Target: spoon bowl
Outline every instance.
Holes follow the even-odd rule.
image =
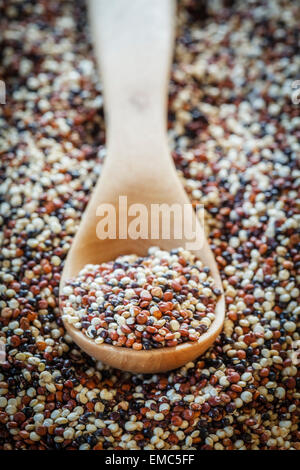
[[[65,322],[66,329],[76,344],[89,355],[112,367],[136,373],[153,373],[162,372],[179,367],[201,355],[211,346],[219,334],[223,326],[225,311],[225,303],[220,276],[212,253],[207,242],[202,228],[194,212],[193,219],[190,223],[198,224],[198,231],[201,235],[202,248],[194,253],[202,261],[204,266],[209,266],[216,287],[220,289],[222,293],[217,300],[215,312],[215,318],[208,330],[202,334],[197,342],[188,342],[172,347],[166,347],[158,349],[136,351],[130,348],[113,346],[105,343],[98,345],[70,323]],[[145,256],[151,246],[158,246],[162,249],[169,251],[180,246],[184,246],[187,240],[175,240],[172,233],[172,239],[159,239],[133,240],[129,238],[120,240],[107,239],[103,240],[98,239],[96,232],[96,227],[98,219],[95,215],[99,203],[104,200],[112,202],[113,186],[117,185],[120,190],[124,184],[123,176],[115,177],[113,184],[107,185],[105,181],[112,181],[110,177],[111,166],[107,164],[104,169],[104,173],[95,189],[73,242],[65,263],[60,284],[60,295],[66,281],[75,277],[86,264],[99,264],[116,259],[119,255],[134,254],[141,256]],[[183,205],[189,202],[177,176],[170,165],[169,172],[169,187],[160,188],[158,184],[154,188],[154,181],[150,177],[147,184],[141,183],[141,191],[143,188],[143,204],[148,208],[155,200],[169,205],[175,201]],[[126,185],[127,197],[130,202],[135,201],[136,193],[132,193]],[[115,197],[116,214],[119,208]],[[141,203],[141,192],[138,192],[139,196],[138,202]],[[151,194],[146,190],[151,187]]]

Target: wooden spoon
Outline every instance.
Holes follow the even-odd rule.
[[[61,279],[60,294],[66,280],[76,276],[86,264],[97,264],[114,259],[121,255],[133,253],[142,256],[146,255],[149,247],[153,245],[168,250],[185,245],[187,241],[183,235],[181,240],[174,239],[174,233],[167,239],[99,239],[96,230],[99,219],[95,213],[101,204],[112,204],[116,211],[117,219],[117,234],[119,227],[118,217],[124,211],[119,206],[119,195],[126,195],[128,207],[135,203],[143,204],[150,213],[151,204],[191,204],[178,177],[168,146],[166,127],[167,103],[167,90],[172,52],[173,37],[174,5],[173,0],[129,0],[90,0],[90,16],[97,57],[101,68],[107,123],[107,154],[100,179],[97,183],[67,257]],[[173,347],[136,351],[130,348],[118,347],[104,343],[99,345],[66,321],[65,326],[72,339],[89,355],[113,367],[137,373],[154,373],[173,369],[193,360],[202,353],[213,343],[220,332],[224,321],[225,305],[223,294],[216,304],[215,319],[206,333],[201,336],[198,342],[189,342]],[[190,231],[196,223],[203,246],[195,253],[210,270],[216,285],[222,292],[222,284],[215,261],[204,234],[203,228],[193,212],[188,223]]]

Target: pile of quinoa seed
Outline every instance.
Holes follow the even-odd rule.
[[[61,298],[62,319],[80,330],[97,344],[107,343],[115,346],[131,348],[137,350],[176,346],[187,341],[197,342],[201,335],[206,332],[214,320],[217,297],[221,295],[221,291],[214,286],[214,280],[209,274],[209,268],[203,267],[201,261],[190,252],[180,248],[167,252],[151,246],[147,257],[132,255],[120,256],[114,261],[97,265],[86,265],[73,280],[67,280],[63,288]]]
[[[0,105],[0,129],[1,167],[0,340],[6,343],[6,361],[0,365],[0,449],[171,449],[272,449],[299,449],[299,413],[300,383],[296,351],[299,340],[299,200],[299,145],[300,129],[299,104],[293,101],[293,82],[299,79],[299,11],[297,3],[291,0],[237,1],[228,9],[209,1],[207,17],[196,1],[184,0],[179,5],[176,48],[169,92],[169,135],[175,163],[192,203],[204,203],[207,233],[219,267],[225,292],[227,316],[222,334],[206,354],[175,371],[152,375],[135,375],[111,369],[85,355],[66,334],[58,308],[58,290],[63,263],[105,157],[105,139],[101,90],[88,37],[83,3],[70,1],[5,2],[0,2],[1,56],[0,75],[6,86],[6,105]]]

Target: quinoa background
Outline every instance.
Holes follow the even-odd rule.
[[[296,330],[299,311],[299,280],[295,274],[299,264],[299,188],[299,146],[300,129],[299,106],[292,102],[292,83],[299,78],[299,13],[296,1],[235,2],[229,7],[205,11],[201,2],[189,0],[180,3],[175,59],[170,86],[169,117],[170,141],[176,165],[192,201],[205,203],[208,235],[222,274],[227,304],[227,317],[223,333],[206,355],[171,373],[155,375],[132,375],[103,366],[81,352],[65,333],[58,311],[58,288],[62,265],[105,156],[105,137],[101,90],[87,33],[85,7],[81,1],[12,1],[8,3],[2,0],[0,4],[1,22],[0,75],[7,87],[6,104],[0,106],[1,195],[1,296],[0,337],[6,342],[7,360],[0,368],[0,449],[238,449],[299,449],[299,381],[295,351],[300,332]]]

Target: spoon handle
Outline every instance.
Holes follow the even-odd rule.
[[[89,0],[89,9],[91,29],[95,47],[95,53],[99,66],[104,92],[104,97],[107,127],[107,139],[108,155],[120,158],[125,153],[127,158],[131,158],[137,165],[137,159],[146,159],[151,156],[153,167],[153,158],[161,162],[161,157],[171,161],[167,147],[167,90],[172,56],[174,32],[175,5],[173,0]]]

